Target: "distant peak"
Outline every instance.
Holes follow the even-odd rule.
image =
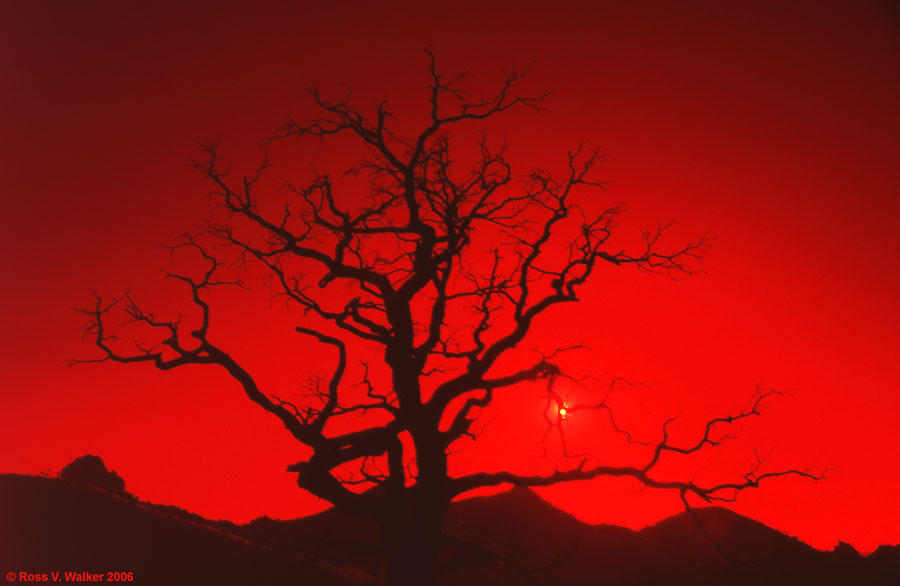
[[[512,486],[511,488],[501,494],[511,497],[524,498],[529,498],[543,500],[534,490],[528,487],[518,486]]]
[[[852,545],[848,543],[843,541],[839,541],[837,545],[832,549],[833,553],[839,556],[844,557],[862,557],[860,553]]]

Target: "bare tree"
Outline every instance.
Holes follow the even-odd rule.
[[[536,319],[559,305],[573,303],[601,265],[630,266],[676,278],[693,273],[709,243],[707,236],[666,250],[662,238],[666,225],[646,234],[634,251],[612,246],[621,205],[590,211],[590,193],[605,188],[593,175],[601,153],[580,146],[568,153],[559,172],[536,168],[517,180],[502,145],[495,147],[483,132],[465,167],[458,161],[455,128],[483,124],[513,109],[540,110],[546,94],[529,95],[518,91],[526,70],[507,70],[495,93],[477,98],[463,89],[463,78],[441,75],[430,52],[428,120],[413,137],[401,135],[385,101],[365,112],[346,99],[331,99],[311,90],[320,117],[286,123],[264,143],[267,147],[289,138],[329,141],[342,134],[360,143],[369,155],[346,168],[368,186],[365,205],[355,204],[328,175],[315,173],[304,185],[283,184],[290,199],[282,208],[270,204],[275,193],[258,194],[270,165],[267,157],[254,176],[231,179],[217,144],[208,145],[196,167],[212,182],[217,211],[201,235],[185,236],[171,249],[193,251],[206,266],[201,275],[168,273],[188,287],[200,324],[189,329],[182,320],[159,319],[128,295],[110,300],[97,296],[92,306],[81,310],[87,317],[86,333],[103,352],[95,361],[152,364],[164,371],[184,365],[210,364],[223,368],[254,403],[277,417],[296,440],[313,449],[310,458],[288,466],[303,489],[342,508],[375,518],[386,553],[386,581],[395,586],[435,584],[442,525],[451,500],[472,490],[504,484],[531,487],[602,477],[630,477],[650,488],[675,491],[684,499],[727,500],[767,479],[787,475],[816,477],[805,470],[762,471],[759,466],[732,481],[703,486],[694,480],[662,480],[655,473],[661,460],[717,446],[730,436],[723,430],[736,421],[755,416],[772,392],[761,392],[740,412],[708,421],[698,440],[682,446],[670,440],[667,422],[658,440],[643,442],[643,459],[630,466],[605,466],[590,458],[563,458],[551,473],[528,475],[507,471],[450,475],[447,460],[459,440],[478,436],[473,422],[497,395],[530,381],[546,383],[548,430],[564,431],[564,419],[583,409],[608,411],[610,425],[638,444],[617,422],[601,388],[594,403],[566,404],[555,385],[571,375],[558,351],[511,369],[502,362],[535,330]],[[241,283],[221,256],[224,250],[236,251],[243,264],[263,270],[275,291],[303,311],[296,331],[334,349],[337,359],[329,380],[309,383],[310,393],[299,399],[259,385],[258,378],[210,337],[210,288]],[[381,364],[364,365],[362,388],[346,379],[350,351],[371,346]],[[122,336],[109,318],[116,311],[159,334],[155,343]],[[338,434],[335,422],[349,414],[373,421],[369,426]]]

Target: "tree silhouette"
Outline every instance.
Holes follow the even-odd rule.
[[[451,499],[476,489],[504,484],[527,487],[603,477],[630,477],[650,488],[670,490],[706,501],[727,500],[768,478],[786,475],[816,477],[805,470],[762,471],[759,466],[730,482],[704,486],[692,480],[663,480],[655,474],[663,456],[689,455],[720,444],[730,436],[723,431],[730,423],[760,414],[761,404],[776,392],[760,390],[742,411],[706,422],[697,441],[682,446],[670,440],[667,421],[659,441],[640,443],[618,425],[602,388],[596,401],[567,405],[555,385],[571,375],[559,350],[511,368],[507,357],[536,330],[537,319],[559,305],[573,303],[601,265],[628,265],[676,278],[693,273],[709,243],[707,236],[667,250],[661,238],[667,226],[645,234],[634,251],[614,246],[611,239],[623,208],[619,205],[589,212],[589,194],[605,186],[592,175],[601,153],[580,146],[568,153],[562,173],[537,168],[517,179],[501,145],[494,146],[483,131],[466,167],[458,161],[453,131],[466,124],[485,123],[512,109],[540,110],[546,94],[528,95],[517,90],[527,70],[507,70],[495,94],[477,98],[463,89],[463,76],[447,77],[438,72],[431,52],[427,123],[418,133],[406,137],[383,101],[368,112],[353,106],[349,98],[330,99],[311,89],[320,117],[285,123],[264,145],[290,138],[329,141],[346,134],[366,149],[368,156],[346,168],[366,185],[367,201],[360,207],[341,194],[329,175],[317,173],[303,186],[283,185],[291,201],[280,208],[256,192],[270,165],[267,157],[254,175],[232,180],[216,144],[208,145],[196,167],[213,183],[216,209],[202,234],[182,237],[171,249],[193,251],[205,265],[201,275],[166,273],[188,286],[200,324],[189,329],[183,320],[165,320],[142,308],[128,292],[120,300],[97,297],[86,313],[86,333],[102,351],[101,358],[76,362],[150,363],[162,370],[201,363],[223,367],[252,401],[279,419],[296,440],[313,449],[310,457],[289,466],[301,488],[348,511],[372,517],[380,529],[386,557],[386,580],[394,586],[436,583],[443,522]],[[564,440],[564,420],[580,410],[606,411],[610,426],[644,448],[642,460],[630,466],[611,466],[567,453],[550,473],[527,475],[506,471],[450,475],[447,457],[462,438],[478,438],[473,422],[500,392],[534,381],[546,385],[548,432],[555,429]],[[310,381],[308,394],[299,400],[261,387],[256,376],[210,338],[210,288],[243,284],[219,255],[226,249],[237,251],[241,264],[263,270],[275,292],[303,310],[304,324],[295,331],[334,348],[338,360],[328,381]],[[116,312],[159,333],[155,343],[123,338],[109,317]],[[345,379],[351,349],[369,348],[363,369],[363,391]],[[339,433],[335,422],[350,413],[370,424]]]

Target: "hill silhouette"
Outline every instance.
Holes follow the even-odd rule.
[[[225,531],[213,523],[176,514],[169,508],[145,504],[127,495],[118,494],[81,482],[41,477],[8,474],[0,476],[0,569],[5,573],[10,571],[37,574],[53,572],[134,572],[134,584],[218,584],[235,586],[302,583],[329,586],[344,586],[357,582],[343,571],[310,558],[258,546]]]
[[[120,489],[119,481],[102,488],[83,480],[0,474],[0,570],[39,573],[54,571],[134,571],[135,584],[303,584],[328,586],[373,583],[380,569],[378,534],[371,521],[333,509],[308,517],[284,521],[260,518],[243,525],[206,519],[176,507],[142,502]],[[691,585],[897,584],[900,577],[900,546],[884,546],[864,557],[845,543],[827,553],[727,509],[711,507],[679,514],[639,531],[608,525],[589,525],[552,506],[528,489],[514,488],[504,493],[454,502],[447,519],[443,584],[490,585],[546,584],[563,586],[587,584],[656,585]],[[92,478],[110,479],[92,462]]]

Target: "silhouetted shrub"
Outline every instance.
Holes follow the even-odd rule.
[[[77,458],[63,468],[60,474],[60,478],[67,480],[82,482],[104,489],[111,492],[121,493],[125,492],[125,481],[115,472],[107,469],[102,459],[95,455],[88,454]]]

